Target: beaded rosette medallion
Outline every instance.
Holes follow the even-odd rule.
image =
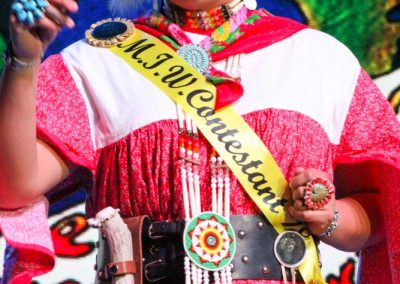
[[[191,219],[187,224],[183,237],[183,241],[185,250],[190,259],[200,268],[210,271],[215,271],[223,269],[230,264],[234,256],[236,247],[234,230],[227,220],[221,215],[211,212],[204,212],[199,215]]]

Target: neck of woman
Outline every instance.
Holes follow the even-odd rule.
[[[208,32],[213,30],[229,19],[230,17],[244,6],[243,0],[234,0],[230,2],[230,3],[216,7],[207,11],[199,10],[186,10],[173,4],[167,2],[166,0],[162,7],[161,12],[171,20],[185,30],[192,31],[199,31]]]

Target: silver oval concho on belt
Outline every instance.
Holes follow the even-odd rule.
[[[281,266],[284,283],[287,283],[286,268],[290,268],[291,274],[292,284],[296,283],[296,268],[302,264],[304,260],[306,253],[306,243],[302,235],[297,232],[293,231],[287,231],[280,234],[275,241],[274,246],[274,252],[277,259],[280,262]]]

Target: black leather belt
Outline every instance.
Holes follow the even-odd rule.
[[[236,234],[236,252],[233,260],[232,279],[239,279],[268,280],[283,280],[280,264],[274,256],[274,241],[278,235],[271,225],[263,216],[257,215],[230,215],[230,222]],[[143,259],[142,267],[143,269],[143,283],[184,283],[184,272],[183,263],[184,253],[182,241],[182,236],[185,225],[183,221],[174,222],[158,221],[152,221],[148,218],[145,218],[141,230],[141,240]],[[105,238],[100,238],[100,244],[99,253],[97,259],[97,269],[100,273],[110,261],[107,244]],[[99,276],[96,283],[100,284],[107,283],[111,283],[106,279],[99,279]],[[297,279],[301,281],[301,276],[297,275]]]

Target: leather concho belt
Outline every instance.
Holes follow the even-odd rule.
[[[152,221],[146,216],[124,219],[132,234],[135,263],[135,283],[184,283],[184,267],[183,263],[184,255],[182,236],[185,225],[183,221],[178,222]],[[230,222],[235,232],[237,241],[235,256],[233,262],[232,279],[276,280],[283,279],[280,265],[274,255],[274,242],[278,234],[264,217],[260,215],[230,215]],[[110,283],[111,277],[123,274],[123,270],[118,273],[118,266],[111,263],[107,240],[100,235],[99,246],[95,269],[97,269],[96,284]]]

